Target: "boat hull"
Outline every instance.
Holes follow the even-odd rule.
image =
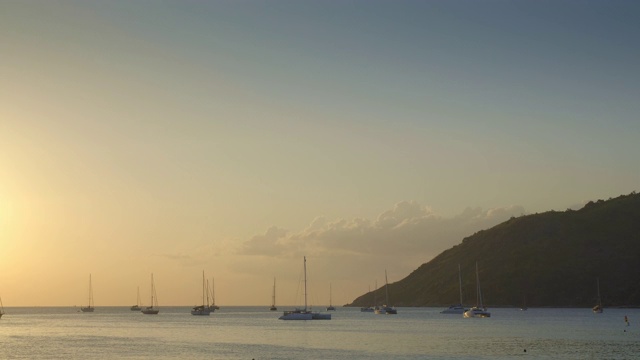
[[[207,307],[199,306],[200,307],[196,307],[191,310],[191,315],[196,315],[209,316],[212,311],[211,309]]]
[[[487,311],[484,309],[477,308],[473,308],[463,313],[465,318],[487,318],[491,316],[491,313]]]
[[[94,312],[94,309],[96,309],[92,307],[88,307],[86,308],[82,307],[81,310],[81,311],[85,313],[88,312]]]
[[[142,308],[136,305],[133,306],[129,309],[132,311],[141,311],[142,309]]]
[[[159,309],[147,308],[140,311],[144,314],[151,315],[157,315],[159,313]]]
[[[278,319],[283,320],[313,320],[313,316],[311,313],[307,312],[286,312]]]
[[[467,311],[470,310],[458,305],[453,305],[448,308],[440,312],[443,314],[463,314]]]

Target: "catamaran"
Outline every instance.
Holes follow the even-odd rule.
[[[144,314],[152,314],[154,315],[159,313],[158,303],[157,298],[157,296],[154,283],[153,272],[151,275],[151,303],[150,301],[151,306],[148,306],[140,311]]]
[[[84,312],[94,312],[95,307],[94,306],[93,294],[92,289],[91,275],[90,273],[89,290],[89,297],[88,306],[86,307],[81,307],[81,311]]]
[[[459,272],[459,286],[460,300],[459,304],[450,305],[449,308],[446,309],[440,312],[443,314],[462,314],[468,310],[462,304],[462,290],[461,273],[460,264],[458,264]]]
[[[205,281],[205,276],[203,270],[202,281],[202,305],[199,305],[192,308],[191,313],[193,315],[210,315],[211,312],[216,310],[210,308],[209,303],[209,293]],[[205,300],[205,293],[206,295],[206,303]]]
[[[278,318],[281,320],[331,320],[331,314],[312,313],[307,307],[307,285],[306,262],[306,257],[307,256],[303,257],[304,261],[304,309],[296,308],[295,310],[285,311],[281,317]]]
[[[470,318],[474,317],[483,318],[489,317],[492,315],[486,309],[483,305],[482,299],[482,295],[479,278],[478,271],[478,266],[476,261],[476,267],[477,299],[477,305],[468,310],[462,315],[466,318]]]

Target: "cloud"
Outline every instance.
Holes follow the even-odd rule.
[[[489,228],[512,217],[524,214],[524,208],[515,206],[485,210],[478,208],[468,208],[454,217],[444,217],[436,214],[431,208],[423,206],[414,201],[405,201],[397,204],[391,209],[381,213],[375,221],[359,218],[329,220],[323,217],[315,218],[308,227],[298,232],[291,232],[271,226],[264,234],[254,236],[245,242],[239,252],[243,255],[255,255],[285,257],[298,256],[302,254],[314,254],[318,256],[330,256],[347,255],[364,257],[369,256],[384,257],[421,257],[426,261],[446,249],[461,242],[463,238],[483,229]]]

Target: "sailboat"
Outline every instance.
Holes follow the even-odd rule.
[[[388,306],[389,302],[388,286],[387,271],[385,268],[385,288],[386,300],[384,305],[380,308],[376,307],[374,311],[375,314],[397,314],[397,310],[395,308]]]
[[[313,313],[307,309],[307,285],[306,262],[306,257],[307,256],[303,257],[304,261],[304,308],[302,309],[296,308],[295,310],[285,311],[282,316],[279,317],[280,320],[331,320],[331,314],[327,314]]]
[[[214,278],[212,278],[212,282],[211,293],[212,304],[208,307],[213,311],[221,309],[215,303],[215,287]]]
[[[466,318],[470,318],[474,317],[483,318],[489,317],[492,315],[486,309],[483,305],[482,296],[479,278],[478,271],[478,266],[476,261],[476,276],[477,304],[462,315]]]
[[[599,278],[597,278],[597,303],[592,309],[593,312],[596,313],[602,313],[603,311],[603,310],[600,293],[599,284]]]
[[[271,306],[269,310],[272,311],[277,311],[277,307],[275,305],[275,299],[276,281],[274,277],[273,291],[272,296],[272,302]]]
[[[140,298],[139,285],[137,288],[137,299],[136,304],[130,307],[130,310],[133,311],[141,311],[141,305],[140,307],[141,301],[140,303]]]
[[[94,312],[95,307],[93,305],[94,300],[93,299],[92,284],[91,279],[91,275],[90,273],[89,290],[89,295],[88,306],[86,307],[82,307],[80,308],[82,312]]]
[[[468,310],[462,304],[462,290],[461,273],[460,264],[458,264],[459,272],[459,284],[460,302],[457,304],[451,305],[446,309],[440,312],[443,314],[462,314]]]
[[[336,310],[334,306],[332,304],[332,296],[331,283],[330,286],[330,297],[329,306],[325,309],[328,311],[334,311]]]
[[[374,312],[374,308],[370,306],[366,307],[361,307],[360,310],[362,312]],[[375,294],[376,293],[372,294],[374,297],[374,304],[375,302]],[[370,288],[370,284],[369,286],[369,291],[367,292],[371,293]]]
[[[151,303],[150,301],[151,306],[145,308],[140,311],[144,314],[152,314],[154,315],[159,313],[158,303],[157,300],[157,296],[154,283],[153,274],[151,274]]]
[[[214,311],[214,309],[211,309],[209,305],[209,294],[205,281],[204,271],[203,270],[202,281],[202,305],[199,305],[192,308],[191,313],[193,315],[210,315],[211,311]],[[206,295],[206,303],[205,300],[205,293]]]
[[[1,298],[0,296],[0,318],[5,314]]]

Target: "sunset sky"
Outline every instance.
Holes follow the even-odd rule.
[[[589,200],[605,199],[640,190],[640,3],[635,1],[448,1],[279,1],[94,1],[0,0],[0,295],[5,306],[61,306],[86,305],[89,277],[92,273],[96,306],[134,304],[137,285],[147,303],[150,273],[154,273],[160,305],[192,305],[199,301],[202,270],[215,279],[218,305],[269,305],[275,276],[278,304],[295,304],[303,254],[307,256],[312,304],[328,304],[331,283],[334,304],[342,305],[383,282],[386,268],[393,283],[465,237],[518,215],[580,207]]]

